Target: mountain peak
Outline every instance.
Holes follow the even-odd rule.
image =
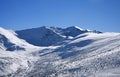
[[[83,29],[77,26],[72,26],[65,29],[77,30],[83,31]]]
[[[64,35],[66,36],[70,36],[74,37],[80,34],[85,33],[85,30],[84,30],[77,26],[73,26],[66,28],[64,31]]]
[[[82,30],[80,31],[84,30],[78,26],[72,26],[67,28],[72,28]]]
[[[16,31],[16,32],[18,35],[18,37],[24,39],[31,44],[38,46],[47,46],[52,45],[64,39],[64,37],[60,34],[59,33],[57,28],[55,27],[41,26],[43,27],[29,29],[20,31]]]

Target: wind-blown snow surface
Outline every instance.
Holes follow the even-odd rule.
[[[47,46],[41,47],[31,46],[31,49],[28,48],[30,47],[25,47],[25,50],[18,51],[16,50],[13,52],[0,49],[0,76],[7,77],[120,77],[120,33],[104,33],[92,32],[88,32],[88,31],[81,34],[81,33],[75,36],[73,36],[71,35],[72,38],[70,39],[66,39],[67,37],[64,33],[64,31],[62,35],[62,31],[58,30],[61,32],[56,32],[60,37],[65,38],[65,40],[62,40],[62,43],[58,44],[51,45],[46,47]],[[53,29],[52,31],[56,29],[51,28]],[[13,42],[11,43],[15,43],[15,44],[17,43]]]

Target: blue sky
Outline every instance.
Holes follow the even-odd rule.
[[[43,26],[52,26],[63,27],[76,26],[80,26],[81,28],[95,30],[95,29],[98,30],[106,32],[120,32],[120,0],[0,0],[0,26],[9,29],[20,30],[22,29],[38,27]]]

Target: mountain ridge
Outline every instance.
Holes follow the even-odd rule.
[[[103,32],[97,31],[92,31],[84,30],[76,26],[72,26],[67,28],[63,28],[53,27],[41,26],[43,27],[29,29],[17,31],[16,32],[18,35],[18,37],[25,40],[31,44],[39,46],[46,46],[55,45],[53,44],[57,43],[61,41],[65,41],[63,40],[68,39],[68,37],[75,37],[80,34],[82,34],[88,32],[101,33]],[[49,39],[44,39],[47,38]],[[39,40],[39,45],[38,43]],[[53,37],[50,37],[51,36]],[[52,40],[49,40],[50,39]],[[50,42],[52,43],[49,43]]]

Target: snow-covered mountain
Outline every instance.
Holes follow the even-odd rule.
[[[0,28],[0,77],[120,77],[120,33],[116,33],[110,32],[103,33],[99,31],[93,30],[95,31],[85,30],[80,28],[76,26],[69,27],[64,29],[55,27],[48,27],[44,26],[44,27],[29,29],[25,30],[17,31],[16,32],[7,30]],[[5,49],[9,47],[9,43],[10,43],[10,48],[13,44],[20,47],[21,47],[25,49],[24,51],[20,52],[16,50],[18,52],[13,52],[7,51],[7,53]],[[32,46],[35,45],[37,46]]]
[[[64,29],[55,27],[51,27],[43,26],[44,27],[29,29],[17,31],[15,32],[17,33],[19,38],[21,38],[25,40],[31,44],[38,46],[48,46],[52,45],[56,44],[55,45],[60,43],[61,42],[65,41],[63,40],[68,40],[70,38],[76,37],[77,35],[82,34],[87,32],[102,33],[98,31],[92,31],[84,30],[76,26],[69,27]]]
[[[60,41],[62,41],[64,38],[65,37],[61,35],[56,32],[57,31],[54,31],[58,29],[51,30],[53,29],[51,27],[47,27],[43,26],[44,27],[30,29],[18,31],[15,32],[17,33],[19,38],[21,38],[25,40],[31,44],[39,46],[48,46]]]

